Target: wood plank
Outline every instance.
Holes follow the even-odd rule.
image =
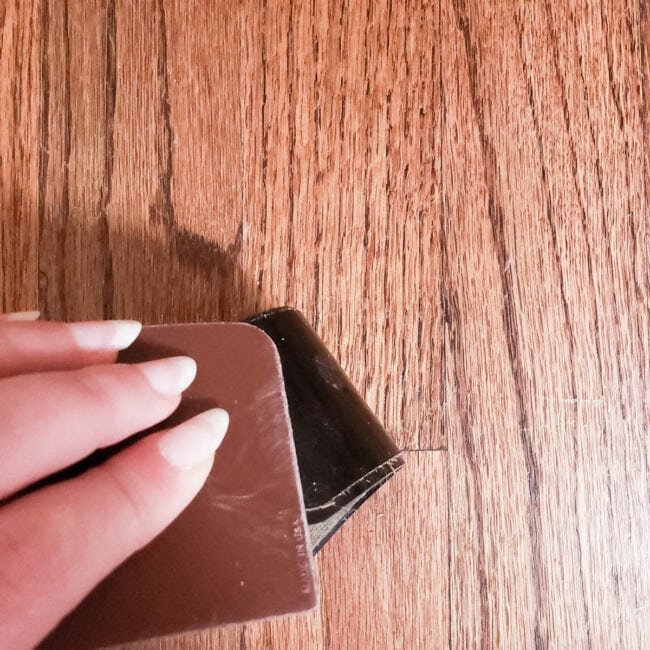
[[[242,76],[247,85],[242,95],[258,102],[244,107],[243,142],[255,142],[244,162],[244,176],[249,175],[246,211],[260,227],[251,229],[242,254],[260,284],[263,306],[291,303],[306,313],[399,443],[408,449],[441,447],[439,385],[428,381],[439,361],[441,349],[440,331],[438,229],[440,143],[438,14],[434,7],[425,3],[272,2],[242,14]]]
[[[43,36],[46,128],[41,146],[49,152],[43,192],[43,233],[40,244],[41,304],[48,318],[131,317],[153,322],[237,319],[260,309],[291,302],[305,312],[401,445],[410,448],[436,448],[442,446],[439,383],[428,381],[441,357],[438,253],[440,141],[438,15],[429,5],[408,6],[269,3],[265,6],[151,1],[139,3],[69,3],[59,0],[46,4],[47,30]]]
[[[37,246],[39,227],[39,207],[42,202],[39,193],[39,177],[48,154],[38,147],[39,133],[44,127],[38,108],[41,90],[39,80],[42,57],[40,33],[42,20],[37,3],[24,3],[17,1],[0,3],[0,257],[2,264],[0,275],[0,312],[37,309],[38,295]]]
[[[649,340],[648,121],[650,14],[643,1],[589,4],[468,0],[440,3],[341,2],[187,3],[169,0],[17,3],[0,1],[0,309],[41,308],[51,318],[137,317],[152,323],[230,318],[289,301],[305,312],[401,445],[414,450],[448,446],[451,539],[449,579],[451,606],[442,613],[398,581],[393,593],[377,575],[383,620],[371,631],[370,604],[352,590],[374,584],[336,563],[359,565],[357,539],[369,544],[374,500],[348,524],[320,559],[324,596],[320,609],[308,619],[223,630],[194,638],[196,647],[285,647],[284,639],[353,648],[397,633],[397,642],[442,646],[448,629],[452,647],[643,647],[650,636]],[[396,519],[385,532],[401,542],[367,555],[405,579],[415,571],[398,521],[414,519],[402,497],[390,505]],[[438,495],[422,511],[421,536],[441,524]],[[396,630],[401,619],[435,617],[431,640],[412,628]],[[416,584],[430,583],[442,566],[437,547],[432,573],[421,567]],[[364,616],[349,619],[336,596]]]
[[[255,309],[256,291],[239,263],[243,240],[241,180],[241,131],[238,118],[239,86],[239,38],[237,16],[226,3],[184,3],[150,2],[116,6],[117,70],[117,92],[115,122],[115,158],[113,199],[109,208],[114,266],[114,310],[119,313],[154,322],[219,320],[239,317]]]
[[[641,52],[644,48],[640,9],[617,3],[581,8],[538,2],[517,6],[477,1],[444,4],[442,18],[445,115],[443,154],[446,333],[446,429],[449,442],[451,530],[452,647],[642,647],[650,636],[648,555],[650,536],[648,411],[650,355],[648,321],[648,236],[647,175]]]
[[[111,3],[97,2],[69,3],[65,0],[55,0],[41,5],[43,27],[41,37],[42,58],[41,105],[42,124],[39,146],[44,155],[39,183],[40,209],[39,270],[39,306],[45,319],[68,320],[112,317],[112,266],[107,207],[111,199],[111,179],[113,160],[113,118],[115,95],[115,60],[114,8]]]

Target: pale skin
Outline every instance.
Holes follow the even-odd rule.
[[[150,435],[112,457],[109,461],[75,478],[14,498],[23,488],[79,460],[98,448],[106,447],[165,419],[179,404],[182,392],[194,379],[197,364],[185,356],[132,365],[116,363],[118,350],[127,347],[139,334],[140,323],[120,321],[63,324],[36,321],[38,313],[0,315],[0,636],[2,647],[9,650],[33,647],[110,571],[165,529],[193,499],[209,475],[215,452],[227,430],[227,413],[216,408],[171,429]]]

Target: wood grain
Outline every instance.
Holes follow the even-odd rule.
[[[48,156],[42,166],[41,306],[51,318],[135,317],[154,322],[240,318],[261,308],[290,303],[307,313],[399,442],[406,448],[442,447],[439,387],[428,382],[441,356],[438,253],[439,147],[438,46],[418,49],[437,17],[426,6],[417,11],[355,8],[349,17],[345,7],[279,4],[233,8],[226,3],[66,3],[62,1],[46,3],[42,20],[43,76],[49,83],[42,90],[41,133]]]
[[[649,170],[650,11],[644,0],[588,3],[468,0],[416,1],[210,2],[91,0],[0,0],[0,307],[6,310],[40,307],[49,319],[132,317],[154,322],[238,319],[256,310],[289,302],[306,314],[407,454],[410,468],[366,505],[326,547],[319,561],[323,594],[321,607],[310,617],[226,629],[168,642],[164,647],[309,648],[551,647],[644,648],[650,643],[650,522]]]
[[[449,446],[452,645],[491,647],[643,647],[648,639],[650,509],[648,473],[648,233],[642,80],[639,8],[610,5],[584,11],[548,4],[447,3],[443,4],[445,116],[443,146],[444,228],[447,404],[445,427]]]
[[[0,253],[2,257],[2,272],[0,276],[0,308],[4,311],[33,308],[38,299],[38,217],[39,187],[38,178],[42,155],[38,147],[39,136],[38,111],[33,109],[38,105],[40,84],[39,73],[39,30],[31,27],[38,19],[38,6],[34,3],[0,3]]]

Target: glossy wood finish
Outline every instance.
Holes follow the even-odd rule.
[[[0,0],[0,308],[41,308],[48,318],[132,317],[157,322],[234,319],[287,302],[304,312],[408,456],[409,466],[342,529],[319,557],[323,604],[311,617],[244,626],[164,643],[164,647],[284,648],[644,647],[650,643],[650,541],[648,127],[650,12],[645,1],[582,3],[458,1],[424,2],[227,2]]]

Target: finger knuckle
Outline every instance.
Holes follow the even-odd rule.
[[[122,368],[112,365],[86,368],[78,371],[78,377],[77,390],[81,398],[103,409],[107,407],[111,409],[117,406],[124,394],[130,392],[134,388],[129,380],[128,373],[124,373]]]
[[[145,502],[140,496],[139,491],[134,487],[133,482],[121,469],[118,465],[109,462],[96,468],[119,504],[119,508],[121,521],[120,525],[131,541],[138,547],[147,541],[149,528],[151,528],[149,511]]]

